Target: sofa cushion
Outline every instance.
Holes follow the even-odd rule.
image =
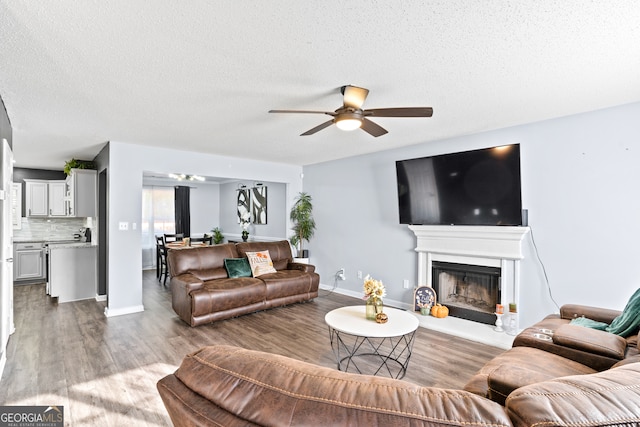
[[[595,373],[595,370],[579,363],[539,349],[526,347],[514,347],[486,363],[481,369],[465,386],[465,390],[487,397],[503,405],[506,398],[514,389],[538,382],[544,381],[564,376]]]
[[[267,425],[325,426],[346,425],[381,426],[410,425],[450,426],[511,426],[502,406],[464,391],[423,387],[400,380],[341,372],[334,369],[315,365],[278,355],[219,345],[206,347],[185,357],[175,376],[191,391],[209,401],[212,408],[220,408],[248,424]],[[208,409],[202,405],[197,408],[203,413]],[[171,416],[178,419],[179,413]]]
[[[258,277],[265,274],[272,273],[276,272],[268,250],[263,251],[255,252],[248,252],[246,253],[250,266],[253,277]]]
[[[201,280],[210,280],[216,278],[223,278],[227,277],[227,273],[224,267],[224,258],[239,258],[238,253],[234,244],[224,244],[182,249],[169,250],[167,257],[171,277],[187,273],[193,273],[198,272],[197,275]]]
[[[247,258],[226,258],[224,261],[225,268],[227,271],[229,278],[244,277],[252,277],[252,272],[251,267]]]
[[[290,243],[286,240],[271,242],[245,242],[237,243],[236,246],[239,256],[246,256],[246,252],[255,252],[268,250],[275,269],[280,270],[287,269],[289,263],[293,261],[293,256],[292,256]]]
[[[192,304],[192,311],[191,315],[194,317],[205,315],[211,313],[229,310],[265,301],[266,291],[265,284],[259,279],[248,277],[220,279],[207,282],[200,288],[191,292]]]
[[[514,426],[623,426],[639,425],[640,421],[640,363],[630,363],[607,371],[588,375],[569,376],[539,383],[517,389],[510,394],[506,401],[506,408]]]
[[[624,358],[627,345],[627,341],[623,338],[617,335],[603,331],[570,324],[559,326],[553,335],[553,341],[555,344],[604,356],[620,360]]]

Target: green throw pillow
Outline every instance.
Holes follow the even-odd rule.
[[[252,277],[252,271],[249,262],[247,258],[224,258],[224,264],[230,278],[243,277]]]

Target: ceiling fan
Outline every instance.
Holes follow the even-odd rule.
[[[376,138],[389,132],[367,118],[372,117],[431,117],[434,110],[430,107],[407,107],[395,108],[363,109],[362,107],[369,92],[368,89],[358,87],[350,85],[345,85],[340,88],[343,98],[343,105],[333,112],[321,111],[297,110],[270,110],[269,113],[294,113],[317,114],[327,114],[333,118],[301,134],[301,136],[311,135],[334,124],[342,130],[352,130],[360,128]]]

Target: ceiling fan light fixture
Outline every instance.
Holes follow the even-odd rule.
[[[344,131],[351,131],[360,128],[362,125],[362,118],[354,114],[344,114],[335,118],[335,122],[336,126],[340,129]]]

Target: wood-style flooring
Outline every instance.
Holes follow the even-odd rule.
[[[170,291],[158,283],[154,271],[143,272],[143,296],[144,312],[108,318],[104,316],[105,303],[89,300],[59,304],[47,295],[43,284],[14,287],[14,315],[16,331],[10,338],[7,351],[8,359],[0,383],[0,405],[58,405],[64,407],[65,424],[72,426],[170,426],[171,422],[156,390],[156,381],[177,368],[185,354],[207,345],[225,344],[280,354],[335,369],[336,362],[330,346],[328,329],[324,321],[325,314],[332,309],[347,305],[364,304],[361,300],[325,291],[312,302],[273,309],[193,328],[181,321],[171,308]],[[486,362],[504,350],[425,329],[419,327],[405,380],[419,385],[459,388]]]

